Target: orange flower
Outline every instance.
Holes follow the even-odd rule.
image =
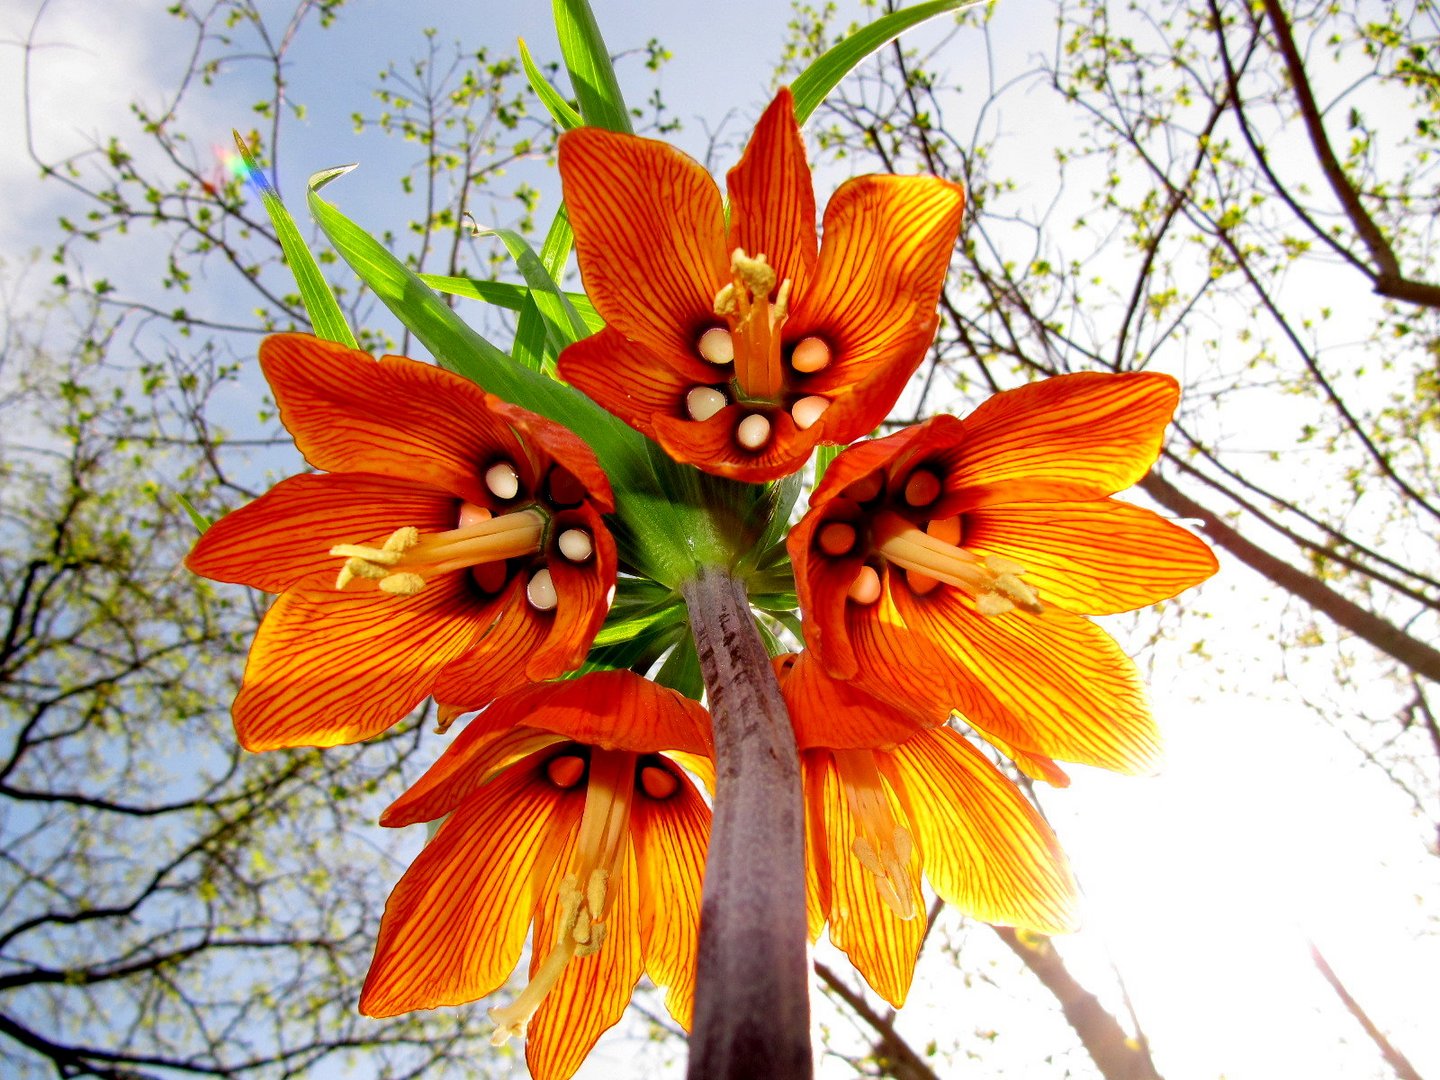
[[[526,688],[503,697],[473,720],[430,770],[380,818],[383,825],[398,826],[450,816],[402,878],[388,901],[359,1009],[375,1017],[477,1000],[502,986],[521,955],[527,927],[534,921],[529,984],[512,1004],[491,1009],[496,1044],[525,1035],[527,1064],[535,1077],[562,1079],[574,1072],[602,1033],[619,1020],[642,972],[666,990],[666,1009],[688,1030],[692,1012],[702,873],[711,812],[677,761],[714,783],[708,756],[708,717],[698,704],[626,670]]]
[[[993,396],[963,421],[943,415],[888,437],[853,446],[833,462],[788,541],[808,643],[828,673],[936,725],[954,709],[1033,776],[1064,781],[1052,758],[1135,772],[1155,767],[1158,739],[1135,667],[1108,635],[1083,616],[1127,611],[1174,595],[1213,574],[1217,563],[1205,542],[1148,511],[1107,497],[1139,480],[1155,459],[1179,392],[1173,379],[1152,373],[1078,373],[1039,382]]]
[[[554,677],[582,662],[606,612],[616,573],[615,544],[600,515],[613,509],[612,491],[589,448],[565,428],[487,395],[466,378],[396,355],[380,359],[308,336],[288,334],[266,338],[259,356],[285,425],[308,462],[323,473],[294,476],[211,526],[185,561],[191,571],[280,594],[257,631],[233,713],[240,742],[249,749],[348,743],[372,737],[401,719],[428,694],[473,708],[526,681]]]
[[[927,351],[937,324],[936,305],[965,202],[960,187],[934,177],[865,176],[844,183],[825,209],[823,246],[816,243],[814,193],[789,90],[783,88],[762,117],[741,161],[728,175],[729,224],[718,188],[702,166],[664,143],[587,127],[560,137],[559,167],[586,289],[608,326],[565,350],[558,363],[561,375],[628,424],[660,442],[673,457],[710,472],[752,482],[777,478],[800,468],[817,442],[844,444],[870,431],[884,418]]]
[[[1050,933],[1075,930],[1076,887],[1054,834],[1016,787],[961,736],[946,727],[918,731],[899,716],[890,720],[899,743],[872,749],[831,742],[836,718],[830,710],[842,694],[855,710],[879,726],[888,710],[881,702],[825,675],[809,654],[776,657],[776,669],[800,747],[806,808],[808,912],[812,941],[828,921],[831,942],[844,951],[872,988],[898,1009],[904,1002],[927,927],[921,889],[921,872],[944,901],[983,921]]]

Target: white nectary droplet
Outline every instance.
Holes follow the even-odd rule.
[[[710,387],[698,386],[687,392],[686,399],[686,409],[692,420],[705,422],[726,407],[727,399],[721,391]]]
[[[469,502],[462,502],[459,512],[457,525],[461,528],[466,528],[491,519],[495,515],[489,510]]]
[[[541,611],[549,611],[554,609],[558,602],[558,596],[548,569],[540,569],[531,578],[526,587],[527,598],[532,607]]]
[[[747,416],[738,423],[736,430],[736,439],[739,444],[746,449],[754,451],[763,448],[769,439],[771,431],[770,421],[761,414],[755,413]]]
[[[591,557],[594,549],[592,538],[587,531],[577,528],[572,528],[562,531],[558,538],[557,545],[562,555],[571,562],[582,562]]]
[[[831,354],[828,345],[819,337],[806,337],[797,343],[791,355],[791,365],[796,371],[807,374],[821,370],[830,364]]]
[[[489,466],[485,474],[485,482],[489,491],[498,498],[506,500],[514,498],[519,492],[519,476],[512,464],[502,461]]]
[[[703,359],[713,364],[722,365],[733,363],[735,355],[733,340],[729,331],[721,327],[712,327],[702,334],[696,346],[698,352]]]
[[[881,583],[877,572],[873,567],[866,565],[861,568],[848,591],[849,598],[863,605],[873,604],[881,597]]]
[[[827,398],[817,395],[812,395],[797,400],[792,407],[792,418],[798,430],[808,430],[824,413],[829,407],[831,403]]]

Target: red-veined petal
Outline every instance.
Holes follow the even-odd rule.
[[[796,428],[791,414],[782,410],[761,410],[771,423],[770,435],[762,450],[753,451],[740,446],[735,437],[736,428],[743,418],[756,410],[746,405],[734,404],[725,407],[704,422],[663,415],[654,416],[655,438],[674,459],[700,466],[707,472],[750,483],[758,483],[786,476],[803,466],[820,437],[820,429],[815,426],[803,432]]]
[[[1025,567],[1024,581],[1046,601],[1078,613],[1097,615],[1132,610],[1171,597],[1211,576],[1219,568],[1213,552],[1202,539],[1146,509],[1109,499],[1080,502],[1031,503],[988,506],[965,516],[961,545],[979,554],[999,554]]]
[[[801,750],[802,781],[805,804],[805,823],[807,931],[811,942],[816,941],[824,927],[831,902],[831,873],[825,815],[825,796],[827,780],[833,781],[834,759],[826,750]]]
[[[524,454],[509,424],[486,406],[484,392],[468,379],[426,363],[392,355],[374,361],[368,354],[305,335],[283,334],[268,336],[260,347],[260,363],[275,395],[281,419],[307,461],[320,470],[379,473],[429,484],[481,505],[489,505],[491,498],[480,478],[497,457],[519,462]]]
[[[500,988],[518,961],[535,905],[536,864],[544,861],[550,833],[575,829],[584,797],[546,783],[535,767],[520,766],[470,795],[416,859],[388,899],[373,962],[360,999],[361,1013],[377,1017],[473,1001]]]
[[[530,612],[549,624],[543,644],[526,657],[525,675],[534,681],[557,676],[582,665],[593,640],[608,612],[607,598],[616,581],[617,553],[613,537],[598,513],[588,505],[558,512],[552,520],[547,565],[557,597],[556,609],[546,615]],[[583,563],[573,563],[560,552],[557,538],[571,528],[579,528],[591,536],[592,554]]]
[[[823,747],[836,749],[889,747],[907,740],[924,727],[916,715],[884,703],[847,682],[829,677],[812,655],[800,654],[781,677],[781,688],[800,748]],[[932,724],[943,724],[948,717],[948,712],[936,710]]]
[[[494,731],[471,731],[468,725],[446,748],[443,753],[417,781],[381,814],[379,824],[385,827],[398,827],[436,820],[451,812],[467,796],[492,779],[494,775],[517,762],[563,740],[553,733],[523,727]]]
[[[881,767],[893,785],[903,786],[923,855],[925,875],[942,898],[971,916],[987,922],[1021,927],[1049,934],[1073,931],[1078,927],[1076,886],[1054,833],[1014,786],[962,737],[947,728],[922,733],[891,753],[893,767]]]
[[[695,355],[695,344],[703,327],[720,323],[713,311],[715,294],[730,280],[720,193],[703,166],[663,142],[587,127],[565,133],[559,141],[558,162],[584,285],[607,324],[664,358]]]
[[[364,473],[340,474],[305,474],[286,478],[257,499],[225,515],[204,532],[184,562],[189,570],[207,577],[277,593],[310,573],[325,571],[337,575],[344,560],[328,553],[335,544],[379,544],[398,528],[412,525],[424,533],[457,527],[457,499],[448,492],[409,480]]]
[[[566,469],[583,487],[590,501],[602,512],[613,512],[614,498],[610,484],[591,448],[580,436],[563,425],[505,401],[491,394],[486,394],[485,400],[492,411],[506,420],[522,435],[524,443],[538,453],[541,467],[551,460]]]
[[[241,690],[233,706],[234,723],[242,745],[251,750],[301,746],[329,746],[368,739],[398,722],[428,694],[440,669],[469,648],[484,621],[486,606],[474,597],[463,574],[448,574],[431,580],[417,596],[395,597],[370,588],[336,591],[327,572],[301,581],[282,594],[265,616],[252,644]]]
[[[1164,430],[1178,402],[1179,386],[1169,375],[1144,372],[1118,373],[1082,372],[1049,378],[991,396],[964,420],[968,438],[957,478],[969,491],[968,508],[1014,502],[1088,499],[1107,496],[1131,486],[1143,476],[1159,454]]]
[[[762,115],[739,163],[726,175],[731,207],[728,249],[742,248],[752,257],[763,253],[776,271],[777,284],[789,278],[792,283],[792,295],[803,295],[813,269],[817,254],[816,205],[804,144],[794,117],[793,99],[788,88],[782,88]]]
[[[686,1031],[690,1029],[693,1011],[702,881],[712,813],[690,780],[677,772],[677,790],[665,800],[654,800],[638,789],[632,807],[631,825],[639,898],[639,931],[646,972],[657,986],[664,988],[667,1011]]]
[[[481,707],[499,695],[523,686],[528,682],[527,661],[542,647],[553,621],[551,615],[533,610],[526,601],[527,574],[522,571],[511,578],[502,591],[492,597],[487,619],[479,626],[472,647],[452,660],[437,674],[431,691],[438,701],[465,711]],[[563,668],[548,673],[559,675]]]

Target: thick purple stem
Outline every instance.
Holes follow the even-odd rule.
[[[702,904],[695,1011],[688,1070],[689,1080],[751,1080],[809,1078],[813,1070],[810,1044],[802,798],[798,754],[791,724],[766,651],[749,608],[744,584],[722,569],[709,566],[681,587],[705,682],[714,730],[717,785]]]

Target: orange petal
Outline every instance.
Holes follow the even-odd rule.
[[[416,782],[381,814],[379,822],[383,827],[397,827],[437,820],[450,812],[467,796],[514,763],[562,740],[552,733],[521,727],[496,731],[473,730],[469,725],[446,747],[444,752]]]
[[[681,775],[675,794],[659,802],[638,791],[632,809],[631,827],[638,878],[640,940],[647,974],[656,985],[664,989],[667,1011],[687,1031],[691,1028],[702,886],[712,813],[692,783]]]
[[[608,411],[653,439],[656,416],[685,417],[685,395],[696,386],[724,387],[728,374],[690,354],[675,353],[657,354],[646,345],[629,340],[616,329],[608,327],[565,348],[556,364],[560,376]]]
[[[793,99],[788,88],[782,88],[761,117],[739,163],[726,175],[731,207],[728,249],[742,248],[751,256],[765,253],[780,282],[790,279],[795,297],[804,293],[815,264],[817,248],[816,205],[804,144],[794,117]]]
[[[904,787],[923,856],[925,875],[942,898],[978,920],[1053,934],[1077,929],[1076,886],[1054,833],[1015,786],[962,737],[947,728],[921,734],[892,752],[893,767],[883,770],[892,783]]]
[[[529,654],[525,664],[525,675],[532,680],[551,678],[578,667],[583,663],[595,636],[608,614],[607,597],[616,580],[617,555],[614,539],[599,514],[591,507],[584,505],[557,513],[552,519],[547,564],[558,599],[557,607],[546,615],[530,610],[531,614],[548,626],[542,646]],[[570,561],[559,552],[558,537],[566,530],[579,527],[590,534],[593,548],[591,557],[579,565]]]
[[[825,817],[825,795],[827,780],[834,782],[834,758],[824,750],[815,749],[801,751],[802,780],[805,804],[806,891],[808,937],[812,943],[817,940],[826,922],[831,903],[831,875]]]
[[[624,669],[589,673],[578,678],[530,686],[501,697],[470,722],[465,733],[502,730],[521,725],[544,729],[578,741],[608,749],[642,753],[673,750],[709,755],[709,716],[702,706],[675,691]]]
[[[884,747],[893,746],[910,738],[925,726],[914,715],[882,702],[847,682],[829,677],[812,655],[802,653],[781,681],[781,688],[800,748],[825,747],[834,749]],[[948,711],[934,710],[933,724],[943,724],[948,718]]]
[[[381,542],[398,528],[409,525],[426,532],[455,528],[458,520],[454,495],[410,480],[360,473],[340,474],[306,474],[286,478],[262,496],[217,520],[200,538],[184,562],[191,571],[209,578],[279,592],[310,573],[338,574],[343,560],[329,554],[330,547],[343,543],[362,544]]]
[[[586,127],[567,132],[559,141],[558,163],[585,289],[610,327],[663,357],[696,356],[695,344],[703,328],[720,322],[713,313],[715,295],[729,280],[720,192],[703,166],[663,142]]]
[[[1108,634],[1084,618],[1052,607],[1039,617],[1014,611],[997,617],[981,616],[959,591],[943,586],[920,598],[902,587],[893,591],[894,622],[882,626],[879,619],[851,620],[850,633],[861,660],[860,686],[874,694],[889,693],[958,710],[971,725],[1027,753],[1132,773],[1151,773],[1159,764],[1159,738],[1135,666]]]
[[[466,799],[407,870],[386,904],[375,955],[360,1000],[360,1012],[375,1017],[472,1001],[500,988],[518,961],[536,901],[533,886],[535,864],[544,860],[551,832],[576,829],[584,795],[556,790],[531,765],[510,770]]]
[[[824,770],[823,815],[827,857],[830,869],[829,935],[832,943],[845,952],[869,985],[896,1009],[904,1004],[928,924],[922,904],[911,919],[901,919],[881,898],[874,879],[849,847],[858,832],[833,763]],[[912,851],[908,866],[912,894],[919,906],[922,898],[920,854],[918,846]],[[886,794],[898,824],[906,824],[902,807],[891,791]]]
[[[283,334],[267,337],[260,348],[260,363],[276,397],[281,419],[307,461],[320,470],[379,473],[429,484],[486,507],[493,500],[480,479],[485,469],[499,455],[517,463],[524,460],[524,452],[509,425],[486,406],[484,392],[468,379],[426,363],[392,355],[375,362],[368,354],[305,335]]]
[[[754,409],[744,405],[736,404],[725,407],[708,420],[701,422],[662,415],[654,416],[655,438],[674,459],[700,466],[707,472],[749,483],[758,483],[783,477],[802,468],[820,437],[821,430],[818,425],[805,431],[798,431],[789,412],[775,410],[766,412],[772,426],[769,440],[758,453],[739,446],[735,436],[736,425]]]
[[[969,508],[1004,503],[1096,498],[1110,495],[1139,481],[1159,454],[1164,430],[1178,402],[1179,386],[1169,375],[1142,372],[1120,373],[1083,372],[1048,378],[988,398],[964,422],[969,437],[957,479],[970,490]]]
[[[842,500],[828,504],[821,502],[819,490],[812,498],[811,510],[791,530],[787,539],[787,550],[794,566],[798,601],[804,617],[803,626],[806,644],[829,674],[846,680],[856,673],[859,663],[852,646],[847,625],[850,606],[847,600],[848,590],[866,560],[864,544],[859,544],[852,554],[834,557],[823,554],[817,547],[820,527],[833,521],[863,526],[863,518],[853,501]],[[842,453],[827,471],[825,481],[846,456]]]
[[[492,412],[505,419],[522,435],[522,440],[530,449],[539,472],[551,461],[563,466],[584,488],[590,501],[602,512],[613,512],[614,498],[610,484],[593,451],[580,436],[563,425],[487,393],[485,399]]]
[[[375,736],[406,716],[430,691],[440,669],[467,650],[484,623],[484,608],[472,599],[462,574],[450,574],[433,580],[416,596],[401,599],[373,590],[342,592],[335,589],[329,572],[307,578],[284,593],[268,611],[252,644],[240,693],[233,706],[234,723],[242,745],[251,750],[352,743]]]
[[[1013,560],[1025,567],[1024,581],[1046,601],[1078,613],[1097,615],[1131,610],[1167,599],[1211,576],[1219,568],[1214,554],[1202,539],[1150,511],[1111,499],[987,506],[966,516],[961,544],[978,554],[997,554]]]
[[[609,887],[615,891],[608,916],[605,940],[599,950],[589,956],[572,958],[531,1019],[527,1033],[526,1061],[534,1080],[565,1080],[577,1070],[602,1033],[620,1020],[644,969],[639,940],[635,859],[629,850],[620,862],[620,871]],[[536,915],[531,966],[532,976],[555,943],[558,903],[558,885],[570,860],[562,857],[555,862],[556,873]]]
[[[991,732],[987,732],[984,736],[985,740],[1001,753],[1010,759],[1021,773],[1032,780],[1044,781],[1058,788],[1065,788],[1071,785],[1070,777],[1050,758],[1020,750],[1006,743]]]
[[[864,176],[843,183],[827,205],[817,268],[812,284],[794,300],[794,312],[786,330],[786,340],[816,334],[830,345],[833,360],[820,372],[790,386],[795,392],[835,395],[835,402],[822,419],[826,442],[846,443],[872,430],[890,411],[909,377],[925,357],[937,324],[936,306],[953,251],[964,205],[963,189],[936,177]]]
[[[502,592],[489,599],[488,618],[480,626],[472,647],[446,665],[435,678],[432,691],[437,700],[465,711],[481,707],[498,696],[521,687],[531,681],[527,675],[526,662],[541,649],[554,619],[530,608],[524,596],[528,578],[522,570],[512,577]],[[558,675],[563,669],[557,669],[548,674]]]

